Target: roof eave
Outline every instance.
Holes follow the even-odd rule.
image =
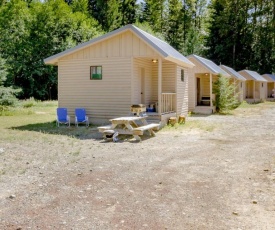
[[[164,58],[164,59],[172,62],[184,67],[191,68],[193,68],[195,66],[191,61],[187,62],[185,62],[171,56],[168,56]]]

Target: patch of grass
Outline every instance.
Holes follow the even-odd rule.
[[[198,129],[211,132],[218,126],[215,124],[213,124],[207,123],[203,121],[194,120],[192,121],[188,121],[184,123],[186,124],[182,124],[176,123],[174,126],[168,125],[163,128],[163,131],[181,131],[193,129]]]

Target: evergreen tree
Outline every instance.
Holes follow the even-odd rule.
[[[227,78],[219,74],[218,79],[214,82],[213,87],[213,91],[215,95],[215,99],[214,103],[218,112],[224,114],[226,114],[231,110],[237,107],[238,103],[238,95],[235,94],[235,85],[230,83],[230,82],[229,78]]]
[[[132,24],[136,22],[136,13],[137,9],[136,0],[122,0],[121,3],[121,8],[120,8],[122,16],[121,25],[123,25]]]
[[[102,27],[104,31],[108,32],[118,28],[121,26],[122,15],[120,9],[120,0],[89,0],[89,11],[92,16],[93,17],[99,22]]]
[[[233,67],[238,70],[248,68],[256,71],[260,73],[272,72],[274,68],[274,40],[275,34],[272,19],[274,19],[274,1],[265,0],[261,1],[238,0],[240,1],[220,0],[214,0],[211,5],[212,11],[212,17],[209,36],[207,40],[208,51],[207,52],[207,57],[218,63],[222,62],[222,63]]]
[[[164,33],[164,26],[166,22],[164,18],[165,12],[165,0],[144,0],[144,3],[143,20],[148,22],[155,32]]]
[[[169,0],[168,2],[168,6],[167,31],[166,38],[167,42],[177,50],[181,50],[183,46],[183,17],[182,12],[183,14],[181,0]]]

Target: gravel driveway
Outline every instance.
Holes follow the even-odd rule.
[[[2,172],[0,179],[0,229],[76,229],[154,229],[158,230],[167,229],[212,229],[260,229],[275,230],[275,103],[263,103],[253,107],[237,109],[233,115],[223,116],[216,115],[206,116],[193,116],[187,119],[191,124],[160,130],[154,138],[147,138],[139,143],[129,140],[124,140],[117,143],[103,141],[97,130],[91,129],[90,138],[80,139],[65,136],[26,131],[26,138],[16,142],[4,142],[0,140],[0,168]]]

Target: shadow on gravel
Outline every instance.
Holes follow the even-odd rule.
[[[92,139],[98,141],[100,142],[98,143],[109,143],[110,141],[103,140],[102,133],[98,132],[97,126],[91,125],[87,127],[81,125],[77,127],[73,125],[70,126],[70,127],[63,125],[59,127],[56,126],[56,122],[54,121],[55,122],[38,123],[15,127],[11,127],[10,129],[17,130],[25,131],[36,132],[47,134],[58,135],[62,135],[82,140],[87,140]],[[137,141],[130,135],[120,135],[119,134],[117,143],[129,142],[132,143],[139,143],[139,141]],[[154,137],[152,137],[146,135],[142,136],[142,141],[144,141]]]
[[[102,134],[98,133],[97,126],[91,125],[88,127],[82,126],[76,127],[72,124],[70,127],[63,125],[59,127],[56,126],[56,122],[55,121],[53,122],[40,123],[24,125],[24,126],[11,127],[11,129],[16,130],[26,131],[37,132],[47,134],[60,135],[64,135],[69,137],[76,138],[82,140],[92,139],[100,141],[102,140]]]

